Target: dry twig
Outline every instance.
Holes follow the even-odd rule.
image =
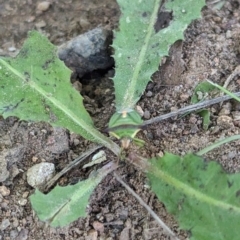
[[[156,214],[142,199],[139,195],[134,192],[121,178],[115,171],[113,174],[114,176],[117,180],[119,182],[128,190],[128,192],[132,194],[139,202],[151,215],[158,223],[169,236],[174,240],[179,240],[179,239],[171,230]]]
[[[144,126],[151,124],[156,123],[169,118],[174,117],[191,112],[204,108],[211,106],[211,105],[219,103],[233,98],[230,96],[223,96],[208,100],[191,105],[188,106],[177,110],[173,112],[156,117],[146,121],[141,125]],[[240,92],[238,92],[233,94],[237,95],[235,96],[240,96]]]
[[[97,146],[93,148],[92,148],[89,150],[80,155],[80,156],[73,161],[71,162],[63,169],[58,173],[49,181],[46,184],[43,188],[44,191],[46,191],[52,186],[53,186],[58,179],[67,172],[71,170],[74,166],[75,167],[85,160],[86,158],[96,151],[102,147],[103,146]]]

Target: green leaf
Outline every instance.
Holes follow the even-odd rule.
[[[161,5],[162,1],[158,0],[118,0],[122,13],[120,21],[119,30],[120,31],[115,33],[115,38],[113,44],[115,50],[114,57],[116,65],[116,73],[113,79],[115,88],[116,102],[116,106],[117,112],[129,111],[132,110],[142,94],[153,73],[158,70],[162,57],[168,55],[168,51],[171,45],[177,40],[184,38],[183,33],[192,20],[200,17],[200,12],[205,3],[204,0],[194,1],[196,0],[169,0],[163,1],[164,5],[165,11],[172,12],[172,19],[169,26],[156,32],[154,27],[158,16],[159,9]],[[159,22],[162,17],[160,13],[159,18]]]
[[[208,162],[200,157],[193,154],[188,154],[182,157],[167,153],[163,158],[151,159],[152,164],[148,170],[148,176],[150,180],[152,189],[157,195],[160,201],[164,203],[168,211],[176,216],[181,228],[185,230],[189,233],[190,239],[199,240],[239,240],[240,206],[240,174],[226,174],[223,170],[220,165],[213,161]]]
[[[210,111],[206,109],[203,109],[196,112],[203,118],[203,129],[206,130],[207,130],[211,122],[210,119]]]
[[[44,121],[56,126],[61,126],[81,135],[86,139],[100,143],[118,153],[118,148],[111,140],[107,138],[94,128],[93,123],[89,115],[83,105],[83,99],[79,93],[70,85],[70,77],[71,71],[57,58],[56,49],[47,38],[35,31],[30,33],[20,52],[16,58],[0,58],[0,112],[5,118],[9,116],[16,116],[21,120],[34,121]]]
[[[213,83],[212,81],[208,80],[206,81],[211,84],[213,86],[219,89],[223,92],[225,93],[237,101],[240,102],[240,98],[238,97],[233,93],[228,90],[224,87],[220,85],[216,84],[218,83]]]
[[[191,99],[191,103],[195,104],[196,103],[200,102],[200,101],[204,100],[206,94],[207,94],[217,88],[214,86],[207,81],[202,81],[204,82],[199,83],[195,89]],[[206,130],[207,130],[210,124],[210,111],[206,109],[202,109],[196,112],[203,118],[203,129]]]
[[[212,84],[207,81],[202,81],[204,82],[199,83],[195,89],[194,88],[194,92],[191,98],[191,103],[193,104],[197,103],[202,100],[204,99],[205,95],[214,90],[215,88],[216,90],[216,87],[212,85]],[[201,95],[200,99],[199,96],[199,95]]]
[[[62,226],[66,226],[80,217],[86,217],[86,208],[88,204],[90,195],[91,195],[94,189],[107,174],[114,170],[117,167],[112,161],[101,169],[94,173],[86,180],[80,182],[75,185],[71,185],[64,187],[56,186],[51,192],[46,195],[37,190],[30,198],[31,203],[33,208],[36,212],[40,220],[48,222],[51,226],[55,227]]]

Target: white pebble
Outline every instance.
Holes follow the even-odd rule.
[[[37,164],[30,168],[27,172],[27,181],[29,185],[35,188],[37,188],[46,183],[52,178],[55,172],[55,167],[53,163],[42,162],[42,163]]]
[[[44,2],[40,2],[37,7],[37,10],[41,11],[44,12],[42,11],[47,11],[50,6],[51,3],[46,1],[42,1]]]

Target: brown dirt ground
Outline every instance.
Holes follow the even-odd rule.
[[[58,172],[69,162],[89,147],[89,142],[76,135],[67,133],[67,139],[69,146],[63,151],[54,150],[55,142],[51,140],[54,136],[53,128],[43,123],[33,123],[19,122],[15,117],[4,120],[0,118],[0,145],[1,155],[10,154],[11,159],[9,167],[10,175],[9,180],[3,183],[10,191],[9,195],[0,198],[0,223],[4,220],[9,222],[9,226],[0,233],[0,240],[17,239],[50,239],[54,240],[69,239],[167,239],[162,230],[139,203],[116,181],[112,175],[108,175],[95,191],[91,198],[91,203],[88,209],[89,214],[87,218],[77,220],[67,227],[54,229],[40,222],[32,210],[28,197],[34,191],[26,182],[26,170],[37,162],[45,161],[54,163]],[[183,43],[178,42],[171,48],[171,56],[155,75],[138,104],[143,110],[147,118],[157,116],[178,108],[189,105],[189,101],[195,86],[204,79],[209,79],[221,85],[240,63],[240,0],[228,0],[221,10],[215,10],[209,0],[208,5],[203,11],[203,18],[192,23],[185,33],[186,39]],[[1,54],[8,53],[10,47],[20,48],[29,29],[37,29],[47,35],[52,42],[57,45],[99,25],[112,29],[116,27],[119,15],[119,10],[115,1],[107,0],[100,1],[92,0],[49,0],[51,6],[44,12],[39,12],[36,5],[41,1],[23,0],[0,0],[0,42]],[[147,144],[140,150],[143,156],[152,157],[167,151],[182,155],[187,152],[200,150],[217,140],[239,133],[240,129],[239,114],[239,104],[230,101],[221,105],[211,106],[211,124],[209,130],[204,131],[202,127],[202,119],[194,113],[181,119],[173,119],[152,125],[140,133],[139,137],[145,140]],[[83,87],[82,93],[85,98],[85,103],[98,127],[104,128],[114,109],[113,102],[114,98],[112,84],[108,77],[112,75],[114,71],[110,70],[104,77],[101,72],[93,74],[86,79],[82,79]],[[139,194],[181,239],[186,239],[188,235],[179,229],[177,224],[147,187],[143,172],[126,163],[116,171]],[[211,152],[207,157],[219,161],[228,172],[238,172],[240,168],[240,141],[235,141]],[[81,179],[88,176],[89,172],[76,168],[60,179],[59,184],[75,183]],[[233,91],[239,91],[240,79],[237,75],[228,87]],[[109,160],[113,158],[112,154],[107,152]]]

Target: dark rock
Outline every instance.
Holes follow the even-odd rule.
[[[98,69],[106,69],[112,66],[114,62],[110,55],[111,55],[109,46],[112,40],[112,32],[108,30],[101,28],[96,28],[76,37],[60,46],[59,45],[58,52],[59,58],[64,61],[67,66],[71,69],[80,77],[87,73],[91,72]]]

